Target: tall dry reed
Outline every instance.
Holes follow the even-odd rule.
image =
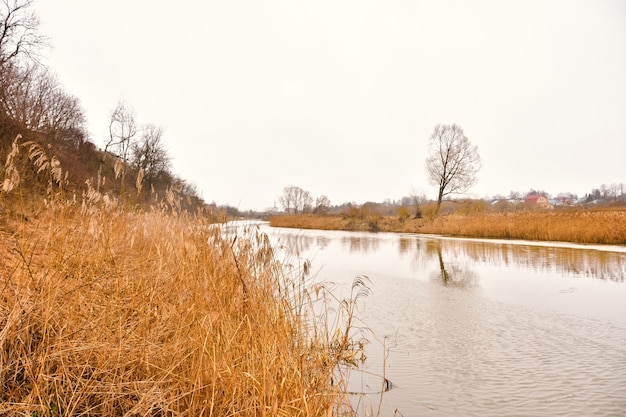
[[[76,207],[50,210],[28,224],[16,226],[12,234],[2,233],[0,246],[4,260],[0,274],[0,412],[4,415],[168,415],[317,416],[338,411],[337,403],[342,403],[339,385],[331,385],[335,367],[351,347],[347,341],[349,329],[330,330],[311,309],[315,292],[306,290],[303,270],[288,278],[274,258],[266,237],[254,230],[228,237],[218,229],[189,218],[154,213],[144,214],[101,210],[86,214]]]
[[[147,214],[125,210],[111,197],[100,194],[88,185],[81,202],[58,200],[26,219],[0,214],[0,414],[36,417],[69,415],[126,416],[307,416],[351,415],[352,411],[337,373],[338,365],[355,355],[350,326],[344,327],[353,314],[352,301],[338,300],[337,314],[318,310],[329,298],[323,285],[309,286],[307,262],[289,269],[276,260],[267,236],[254,227],[231,232],[197,218],[158,208]],[[46,169],[59,168],[54,163]]]

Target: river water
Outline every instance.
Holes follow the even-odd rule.
[[[372,294],[359,300],[359,326],[366,341],[365,352],[367,358],[359,370],[350,371],[349,389],[354,392],[354,402],[363,415],[410,416],[626,416],[626,248],[508,241],[457,239],[422,235],[281,229],[263,225],[263,229],[279,249],[278,256],[311,261],[313,281],[336,283],[339,292],[348,294],[354,277],[364,276]],[[391,382],[391,389],[380,396],[382,376]]]

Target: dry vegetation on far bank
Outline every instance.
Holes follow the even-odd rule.
[[[389,232],[435,234],[469,237],[571,242],[576,243],[626,245],[626,208],[611,208],[554,210],[535,210],[499,213],[479,213],[442,215],[433,219],[403,219],[397,216],[387,216],[371,215],[364,217],[344,216],[289,215],[275,216],[270,219],[271,226],[333,230],[384,231]]]

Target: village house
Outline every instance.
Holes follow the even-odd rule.
[[[553,208],[553,207],[545,196],[536,194],[532,194],[528,196],[527,196],[525,200],[525,203],[529,206],[533,207],[537,207],[547,209]]]

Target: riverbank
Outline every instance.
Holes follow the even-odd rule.
[[[597,244],[626,245],[626,208],[607,208],[602,209],[585,210],[581,209],[528,211],[501,213],[451,214],[431,219],[401,219],[397,216],[369,216],[365,218],[343,216],[293,215],[285,215],[270,217],[270,226],[328,230],[371,231],[435,234],[464,237],[570,242],[574,243]]]
[[[314,298],[325,291],[320,285],[313,290],[306,287],[306,265],[285,275],[265,237],[254,229],[226,233],[200,219],[157,210],[144,214],[117,209],[102,201],[81,206],[63,202],[47,208],[26,220],[0,215],[0,365],[0,415],[54,416],[59,415],[239,415],[243,416],[278,415],[302,416],[351,415],[336,369],[344,354],[353,355],[347,328],[336,328],[335,315],[324,317],[313,311]]]

